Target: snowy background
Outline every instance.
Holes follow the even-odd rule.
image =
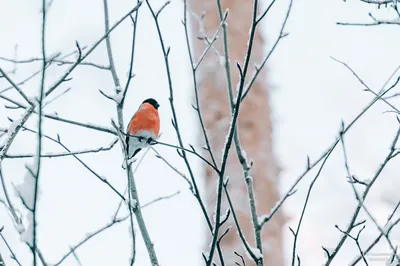
[[[335,25],[337,21],[369,22],[368,11],[385,18],[394,15],[392,11],[350,1],[296,0],[286,30],[289,34],[280,44],[268,66],[274,125],[275,152],[282,168],[281,189],[283,193],[304,169],[307,155],[315,160],[338,136],[341,121],[350,122],[374,96],[370,93],[362,91],[363,87],[349,71],[329,57],[332,56],[349,64],[377,93],[398,64],[399,27],[393,26],[365,27],[347,27]],[[119,202],[119,198],[100,182],[74,159],[68,158],[44,159],[41,181],[41,194],[39,208],[39,244],[49,263],[55,262],[84,236],[109,222]],[[204,224],[198,206],[183,180],[150,152],[139,168],[135,176],[142,203],[181,190],[180,195],[144,209],[144,215],[162,265],[195,265],[195,261],[201,262],[200,252],[203,246]],[[319,265],[325,261],[321,245],[330,248],[335,246],[341,234],[334,227],[335,223],[345,229],[356,205],[350,185],[346,182],[342,151],[339,145],[328,162],[314,188],[299,237],[298,252],[304,265]],[[171,114],[168,102],[167,80],[161,51],[153,20],[146,6],[140,12],[134,69],[135,77],[127,96],[124,113],[126,124],[144,98],[155,97],[160,103],[162,142],[176,143],[175,134],[170,122]],[[57,112],[60,117],[109,126],[111,118],[116,118],[115,104],[100,95],[98,88],[110,93],[114,90],[110,72],[81,66],[72,75],[73,79],[61,86],[65,89],[71,86],[71,91],[45,108],[46,113]],[[75,39],[83,46],[90,45],[104,34],[102,1],[89,0],[83,1],[71,0],[67,1],[54,1],[48,18],[47,39],[47,53],[68,52],[75,50]],[[380,101],[366,113],[345,137],[351,172],[364,180],[371,177],[386,155],[398,126],[395,115],[383,112],[389,108]],[[181,1],[174,0],[160,17],[165,41],[171,48],[170,58],[178,115],[185,143],[197,143],[195,116],[190,106],[192,94],[183,28],[180,21],[183,10]],[[0,56],[12,58],[18,43],[17,59],[40,57],[40,5],[38,1],[14,0],[0,0]],[[129,261],[130,247],[129,222],[124,222],[101,234],[76,251],[84,265],[124,265]],[[388,166],[371,192],[366,205],[383,225],[389,213],[400,199],[397,162],[395,158]],[[64,144],[72,150],[105,146],[113,140],[114,136],[50,120],[45,120],[45,132],[54,137],[58,132]],[[125,175],[120,167],[122,160],[120,151],[117,147],[108,152],[79,156],[120,190],[124,190],[126,184]],[[128,19],[112,35],[112,44],[118,72],[124,84],[127,76],[131,38],[131,25]],[[297,224],[309,182],[316,175],[314,170],[299,186],[299,190],[284,206],[291,220],[284,228],[286,235],[285,248],[288,264],[291,259],[292,237],[286,226]],[[21,261],[26,262],[32,258],[28,248],[22,244],[5,210],[0,208],[0,226],[5,225],[3,233]],[[4,173],[10,192],[13,188],[11,183],[20,184],[26,172],[24,165],[30,160],[17,159],[3,161]],[[268,47],[276,37],[276,33],[289,1],[279,1],[264,25]],[[18,136],[9,153],[35,152],[36,135],[24,132]],[[132,1],[109,2],[111,25],[132,7]],[[349,239],[333,265],[346,265],[356,256],[355,243]],[[13,78],[19,81],[42,66],[35,64],[19,65]],[[159,151],[181,170],[186,169],[173,149],[158,147]],[[9,125],[7,117],[18,118],[20,111],[10,111],[0,104],[0,126]],[[103,43],[87,60],[106,65],[106,51]],[[368,245],[378,234],[373,224],[368,224],[361,238]],[[148,261],[144,245],[139,240],[137,265],[147,265]],[[63,71],[64,67],[50,67],[46,84],[51,84]],[[22,86],[28,95],[33,96],[38,90],[38,78]],[[13,265],[4,243],[0,240],[0,250],[8,265]],[[60,151],[60,147],[45,140],[45,151]],[[393,232],[393,243],[400,243],[400,232]],[[0,65],[10,71],[13,64],[1,61]],[[27,124],[32,128],[37,124],[34,115]],[[63,265],[77,265],[72,256]],[[389,253],[389,249],[383,245],[376,252]],[[155,0],[151,2],[155,8],[165,2]],[[197,175],[201,175],[200,165],[195,163]],[[11,90],[6,95],[21,99]],[[8,86],[2,78],[0,88]],[[384,265],[380,261],[369,265]]]

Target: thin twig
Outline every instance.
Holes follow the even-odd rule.
[[[180,191],[179,190],[169,195],[163,196],[161,196],[148,202],[148,203],[143,204],[141,208],[144,208],[154,203],[167,199],[169,199],[176,196],[180,194]]]
[[[63,122],[77,126],[86,128],[98,131],[112,134],[116,136],[117,134],[115,130],[105,127],[98,125],[80,122],[64,118],[58,116],[58,114],[45,114],[43,113],[42,115],[47,118],[57,121]],[[6,96],[0,94],[0,98],[4,99],[20,108],[25,109],[29,108],[29,107],[10,98]],[[37,114],[37,111],[34,111],[35,114]]]
[[[350,182],[351,185],[356,199],[358,203],[363,209],[367,214],[371,221],[374,223],[378,230],[382,234],[383,234],[389,245],[393,253],[396,254],[395,248],[392,243],[391,241],[384,231],[384,230],[378,223],[376,219],[367,208],[365,204],[366,194],[364,198],[361,194],[360,194],[355,186],[354,182]],[[348,158],[345,145],[344,140],[342,133],[340,135],[344,157],[345,167],[348,177],[352,176],[350,170],[349,161],[348,163]],[[369,185],[370,181],[367,185],[366,183],[366,188],[368,188],[370,184]],[[391,158],[392,158],[396,155],[392,155]],[[363,253],[360,250],[361,254]],[[399,130],[400,132],[400,127]],[[353,227],[354,229],[354,224]]]
[[[126,199],[106,178],[97,173],[90,167],[77,156],[75,154],[71,154],[71,155],[96,177],[102,182],[106,184],[111,190],[123,200],[126,201]],[[55,139],[47,135],[43,134],[43,137],[56,143],[66,150],[67,152],[71,153],[71,152],[67,146],[62,143],[60,138]],[[37,133],[37,132],[28,128],[24,127],[24,129],[33,133]]]
[[[120,104],[122,108],[123,108],[125,101],[125,100],[130,83],[134,75],[133,74],[133,65],[135,52],[136,36],[138,20],[139,9],[138,9],[135,14],[135,18],[134,19],[131,15],[131,18],[133,25],[132,41],[131,50],[130,64],[127,81],[125,87],[123,91],[123,95],[119,104]],[[137,0],[137,4],[139,4],[139,0]]]
[[[18,259],[17,258],[14,252],[9,244],[3,235],[0,229],[0,236],[10,252],[11,256],[11,260],[12,258],[19,266],[23,266],[22,265]]]
[[[96,153],[106,151],[108,151],[112,149],[118,141],[118,138],[117,138],[106,147],[102,147],[94,149],[88,149],[76,151],[68,152],[51,153],[41,154],[42,159],[43,158],[52,158],[69,156],[74,155],[78,155],[92,153]],[[35,154],[7,154],[5,158],[13,159],[18,158],[16,159],[26,158],[30,158],[35,156]]]
[[[59,265],[74,252],[85,243],[92,238],[117,224],[122,222],[128,219],[130,215],[128,215],[121,218],[113,217],[112,221],[108,223],[104,226],[87,235],[86,237],[75,245],[71,247],[69,252],[67,253],[60,259],[56,263],[51,265],[57,266]],[[171,198],[179,194],[180,193],[175,193],[173,194],[158,198],[147,203],[140,207],[143,209],[152,205],[153,204],[158,202],[162,200]]]
[[[258,259],[252,251],[248,242],[242,230],[234,207],[229,192],[227,188],[228,182],[225,182],[223,186],[224,186],[224,189],[227,199],[230,209],[231,210],[235,225],[238,231],[238,233],[242,243],[246,250],[254,261],[256,262]]]
[[[362,251],[361,245],[360,244],[359,239],[361,232],[365,229],[365,225],[363,225],[363,226],[358,232],[356,237],[354,237],[349,233],[346,232],[342,230],[337,226],[335,226],[339,231],[346,235],[353,240],[354,240],[359,251],[366,266],[370,266],[369,265]]]
[[[59,85],[65,81],[65,80],[78,65],[93,52],[102,41],[107,38],[112,31],[117,27],[128,17],[140,7],[142,2],[138,2],[140,3],[134,7],[129,11],[120,19],[104,33],[104,35],[93,44],[88,50],[85,54],[81,54],[78,58],[76,62],[69,67],[65,73],[47,90],[45,95],[46,97],[54,91]]]
[[[325,164],[333,151],[335,146],[333,146],[327,154],[324,159],[317,173],[311,183],[308,189],[305,201],[303,205],[303,206],[301,214],[297,227],[296,231],[291,230],[294,236],[293,246],[292,251],[292,257],[291,266],[295,266],[296,253],[297,243],[298,238],[303,219],[305,214],[306,208],[308,204],[312,189],[315,183],[319,177],[325,165]]]
[[[375,182],[391,159],[394,158],[393,155],[396,151],[395,146],[396,145],[400,135],[400,126],[395,136],[393,141],[389,152],[382,164],[379,166],[374,176],[365,189],[360,200],[363,202],[366,198],[370,190]],[[347,237],[347,235],[343,235],[341,239],[339,241],[335,248],[328,258],[325,264],[327,266],[329,266],[343,245]],[[348,224],[347,228],[345,231],[349,234],[352,229],[353,228],[359,213],[362,207],[362,204],[358,204],[350,221]]]
[[[78,256],[74,250],[73,251],[71,246],[72,255],[74,256],[74,257],[78,265],[79,266],[83,266],[81,262],[81,261]]]
[[[368,254],[372,249],[380,240],[384,235],[385,234],[380,233],[376,239],[361,253],[363,254],[359,256],[350,263],[347,265],[352,266],[354,266],[358,264],[358,263],[362,258],[362,256],[364,256]],[[386,224],[385,227],[386,229],[387,227],[387,234],[388,238],[391,231],[396,225],[400,223],[400,218],[397,219],[389,224],[391,218],[389,219],[388,219]],[[394,215],[394,212],[393,213]]]
[[[129,218],[129,215],[126,216],[122,218],[114,219],[109,223],[102,227],[92,233],[88,234],[84,239],[77,244],[71,247],[69,252],[67,253],[59,260],[54,264],[52,265],[57,266],[59,265],[66,259],[81,246],[89,240],[95,236],[106,230],[114,225],[122,222]]]
[[[0,72],[2,75],[14,88],[25,100],[25,101],[31,105],[32,105],[32,103],[26,95],[19,87],[17,84],[15,84],[2,68],[0,68]]]
[[[31,63],[39,61],[42,62],[44,58],[33,58],[17,60],[3,57],[0,57],[0,61],[1,60],[18,64]],[[53,58],[53,59],[46,60],[48,64],[55,63],[56,63],[60,66],[65,64],[66,65],[70,65],[76,63],[73,61],[65,60]],[[80,65],[84,66],[88,66],[97,68],[101,70],[109,70],[111,66],[105,66],[98,64],[90,62],[81,62]]]
[[[183,143],[176,112],[174,102],[174,94],[170,69],[169,62],[169,54],[170,48],[165,46],[165,45],[158,20],[158,16],[154,11],[151,6],[148,0],[146,0],[146,3],[149,8],[154,20],[156,27],[161,47],[164,57],[164,61],[166,69],[168,81],[169,93],[169,99],[171,111],[173,116],[172,120],[172,124],[175,130],[180,148],[181,152],[179,154],[184,161],[187,167],[192,183],[194,191],[193,193],[195,196],[201,208],[203,214],[205,218],[209,229],[212,231],[213,227],[209,218],[203,201],[195,179],[194,174],[187,156],[186,152],[189,152],[189,150],[185,149]],[[209,164],[212,168],[212,163],[208,163]],[[203,156],[197,155],[201,157]]]
[[[200,57],[197,64],[194,63],[193,55],[190,44],[187,21],[187,0],[184,0],[184,18],[183,22],[185,33],[186,41],[192,72],[193,85],[195,94],[196,106],[192,106],[197,112],[203,134],[206,144],[206,148],[209,154],[212,161],[214,167],[217,168],[217,165],[207,133],[203,119],[200,105],[199,100],[199,96],[197,82],[197,75],[196,71],[201,63],[203,59],[217,38],[217,37],[222,26],[225,22],[227,18],[228,12],[226,12],[223,18],[210,43],[205,49]]]
[[[250,91],[259,74],[271,56],[281,40],[289,34],[285,33],[284,32],[288,19],[292,9],[293,0],[290,0],[286,15],[281,26],[281,28],[278,36],[276,40],[260,65],[255,67],[255,71],[250,79],[250,80],[246,86],[246,89],[245,89],[241,100],[243,101]],[[272,2],[270,6],[272,6]],[[269,10],[268,8],[267,11]]]
[[[2,168],[0,166],[0,179],[3,190],[4,196],[5,194],[5,199],[7,203],[6,207],[7,207],[11,214],[14,220],[14,223],[18,226],[22,225],[22,221],[20,217],[17,214],[17,212],[13,205],[8,192],[7,187],[6,189],[5,179],[2,172]]]
[[[151,144],[149,145],[154,145],[159,144],[159,145],[177,149],[177,150],[182,152],[182,153],[186,152],[190,153],[194,155],[210,166],[212,168],[218,173],[219,171],[219,169],[210,162],[196,151],[192,145],[191,148],[193,149],[188,149],[183,147],[183,145],[178,146],[171,144],[152,139],[153,138],[147,138],[140,136],[136,136],[124,133],[125,132],[120,132],[123,136],[127,136],[137,138],[142,141],[148,142]]]
[[[346,67],[358,80],[365,88],[366,91],[370,92],[376,96],[378,96],[378,94],[371,89],[369,87],[360,77],[349,65],[333,57],[331,57],[332,59]],[[398,113],[400,113],[399,109],[398,109],[385,99],[386,98],[381,97],[380,99],[393,109],[395,111]]]
[[[180,171],[167,160],[153,147],[150,148],[155,152],[157,158],[161,159],[164,163],[165,163],[173,170],[185,180],[188,184],[191,191],[193,192],[193,186],[191,182],[186,176],[185,174],[184,174]]]
[[[284,195],[280,201],[276,204],[274,208],[272,208],[269,214],[262,217],[260,224],[262,226],[272,218],[281,207],[286,200],[295,192],[295,189],[301,180],[317,165],[329,154],[330,154],[332,149],[334,149],[341,139],[339,137],[335,139],[332,145],[315,160],[312,163],[308,158],[306,168],[304,172],[300,174]],[[400,75],[395,82],[388,89],[384,90],[367,105],[363,108],[361,112],[350,122],[344,130],[344,134],[367,112],[377,101],[390,91],[398,84],[400,80]],[[398,66],[393,73],[385,83],[383,88],[387,86],[388,81],[392,78],[394,73],[396,73],[399,68]]]
[[[81,54],[81,50],[79,47],[79,55],[77,61],[69,68],[67,70],[46,92],[45,95],[46,97],[52,93],[59,85],[65,81],[65,80],[80,63],[95,50],[100,43],[117,27],[129,16],[139,8],[141,4],[141,1],[138,5],[133,8],[119,20],[97,41],[91,47],[84,55]],[[30,106],[32,107],[27,108],[21,119],[19,124],[17,124],[9,134],[9,136],[0,152],[0,167],[3,160],[7,152],[16,136],[21,128],[28,119],[34,110],[35,106]]]
[[[398,18],[391,20],[381,20],[376,18],[370,13],[369,12],[369,16],[373,21],[374,22],[366,23],[353,23],[343,22],[339,22],[335,23],[338,25],[347,26],[369,26],[388,25],[400,25],[400,21]]]

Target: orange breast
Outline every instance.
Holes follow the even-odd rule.
[[[138,132],[144,130],[150,131],[154,132],[157,137],[158,137],[160,128],[160,121],[159,117],[158,110],[154,108],[151,104],[145,103],[143,104],[142,104],[140,108],[135,114],[128,126],[128,130],[129,134],[134,135]]]

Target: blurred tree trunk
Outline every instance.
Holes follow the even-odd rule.
[[[271,209],[279,199],[278,184],[278,168],[274,159],[272,143],[272,128],[270,116],[269,98],[265,78],[265,73],[263,71],[253,86],[252,90],[242,103],[238,124],[242,146],[248,155],[249,160],[253,160],[254,164],[252,171],[256,196],[258,215],[269,214]],[[215,52],[211,49],[201,66],[199,70],[199,84],[200,102],[206,127],[217,162],[221,161],[221,152],[223,148],[231,115],[228,99],[226,76],[224,68]],[[242,66],[246,52],[252,16],[253,1],[225,0],[223,4],[223,13],[228,7],[229,13],[227,21],[229,52],[231,67],[232,84],[235,90],[239,76],[235,62],[239,62]],[[236,155],[235,148],[232,147],[226,174],[230,177],[229,189],[235,209],[239,217],[240,224],[249,242],[255,248],[250,210],[242,169]],[[283,214],[279,211],[272,220],[265,225],[262,232],[263,241],[264,265],[282,266],[284,262],[283,255],[282,227],[285,221]],[[216,0],[191,0],[191,10],[200,17],[204,14],[203,23],[205,32],[209,38],[213,36],[220,23],[217,4]],[[232,227],[231,231],[224,239],[222,246],[226,265],[233,265],[241,259],[234,254],[234,250],[246,257],[244,250],[231,216],[229,223]],[[210,218],[214,212],[216,197],[217,175],[207,166],[206,171],[206,187],[205,198]],[[254,64],[261,62],[264,55],[264,41],[258,28],[256,33],[251,65],[247,76],[250,77],[254,68]],[[197,37],[201,37],[201,27],[198,20],[192,17],[192,31],[195,49],[195,58],[198,58],[206,46],[203,41],[198,40]],[[224,56],[223,41],[223,34],[222,29],[215,44],[220,56]],[[222,213],[226,210],[227,203],[224,198]],[[247,260],[245,265],[254,265],[253,261]],[[199,141],[204,142],[202,134]],[[219,261],[216,254],[214,260]]]

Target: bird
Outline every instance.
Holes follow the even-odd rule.
[[[144,100],[136,112],[132,117],[127,127],[126,134],[126,147],[128,155],[128,159],[131,160],[137,155],[140,150],[147,147],[152,144],[152,142],[158,138],[160,130],[160,119],[158,109],[160,105],[154,98],[149,98]]]

